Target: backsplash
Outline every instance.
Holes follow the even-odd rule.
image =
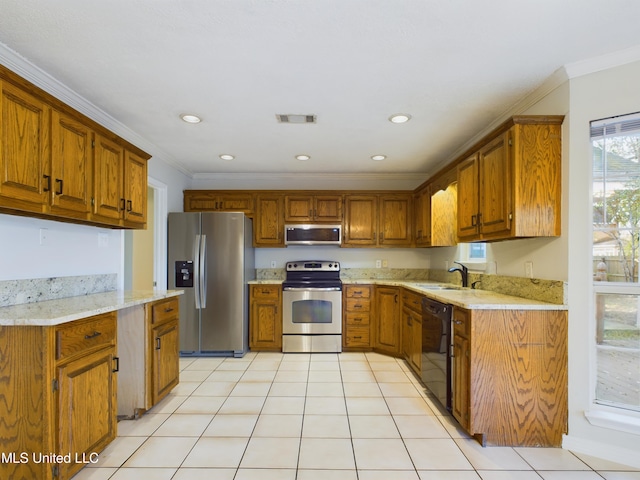
[[[385,268],[381,269],[373,268],[342,268],[340,274],[341,279],[370,279],[405,280],[409,281],[414,280],[428,280],[428,270],[424,269],[401,269]],[[287,277],[285,269],[256,269],[256,280],[283,280]]]
[[[0,281],[0,307],[44,301],[76,296],[112,291],[117,289],[117,274],[110,274],[58,277],[32,279]]]
[[[486,290],[502,294],[520,297],[555,304],[567,304],[567,286],[566,282],[561,281],[509,276],[491,275],[469,272],[469,286],[475,283],[477,289]],[[461,278],[458,272],[449,273],[447,270],[431,270],[429,273],[429,280],[437,282],[461,284]]]

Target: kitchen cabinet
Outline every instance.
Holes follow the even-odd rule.
[[[179,299],[172,297],[145,305],[147,336],[146,349],[148,373],[147,378],[147,408],[154,406],[168,394],[179,382]]]
[[[250,287],[250,319],[249,346],[252,351],[282,351],[282,303],[281,292],[282,286],[278,284],[268,285],[252,284]]]
[[[409,290],[402,288],[402,349],[403,357],[418,376],[420,377],[422,373],[422,296]]]
[[[188,190],[184,192],[184,212],[191,212],[218,211],[225,211],[242,212],[246,215],[252,217],[254,213],[254,196],[252,192],[248,191],[223,191],[201,190]]]
[[[541,310],[467,310],[455,307],[453,317],[454,352],[453,375],[453,415],[467,432],[475,437],[484,445],[534,446],[557,447],[561,445],[563,435],[567,430],[567,311]]]
[[[91,459],[115,438],[117,429],[116,376],[118,361],[116,354],[116,313],[112,312],[53,326],[0,326],[0,350],[3,354],[3,361],[0,367],[0,376],[6,379],[0,404],[0,443],[3,452],[28,453],[30,461],[21,464],[19,455],[14,462],[0,462],[0,478],[69,479]],[[58,461],[38,463],[32,460],[32,453],[48,455],[53,452],[69,456]]]
[[[285,197],[285,222],[330,222],[341,223],[343,218],[342,213],[342,204],[343,200],[341,195],[330,195],[326,194],[308,195],[297,195],[287,194]]]
[[[415,243],[417,247],[427,247],[431,245],[432,227],[431,229],[432,210],[431,193],[432,189],[430,184],[425,185],[415,194],[414,199]]]
[[[373,323],[374,329],[373,348],[378,351],[394,356],[401,356],[402,352],[402,333],[400,291],[400,287],[375,286],[375,318]]]
[[[455,246],[458,242],[456,231],[458,192],[457,172],[455,167],[442,172],[435,177],[431,183],[431,246]]]
[[[345,220],[343,246],[351,246],[410,247],[413,241],[412,228],[413,223],[412,200],[412,194],[381,194],[379,195],[345,195],[345,202],[346,215]]]
[[[146,228],[147,162],[149,156],[81,114],[8,70],[0,65],[0,116],[0,211],[8,213],[95,225],[130,228]]]
[[[561,187],[561,125],[563,116],[541,117],[524,117],[512,118],[467,155],[457,166],[458,178],[458,196],[457,235],[461,241],[496,240],[511,238],[560,235]]]
[[[372,293],[373,287],[369,285],[347,285],[344,287],[343,308],[343,348],[346,350],[371,350],[371,337]]]
[[[284,224],[283,195],[277,194],[258,194],[256,197],[256,217],[254,221],[254,246],[259,247],[284,247]]]

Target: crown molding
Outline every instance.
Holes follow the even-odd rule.
[[[33,64],[23,57],[0,42],[0,63],[20,76],[81,113],[133,144],[150,154],[154,160],[159,160],[178,170],[191,179],[193,173],[187,170],[177,162],[169,155],[154,144],[150,142],[102,110],[49,74]]]
[[[640,45],[581,61],[571,63],[564,66],[569,79],[570,79],[616,67],[630,63],[640,61]]]

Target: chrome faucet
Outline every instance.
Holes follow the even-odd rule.
[[[448,273],[449,271],[451,273],[456,271],[460,272],[462,280],[462,287],[467,287],[468,285],[468,268],[462,264],[454,261],[453,263],[459,264],[461,268],[453,267],[448,269]]]

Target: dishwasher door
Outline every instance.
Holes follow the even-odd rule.
[[[422,381],[432,394],[437,397],[441,404],[450,412],[452,407],[451,356],[452,318],[453,306],[423,297],[422,308]]]

